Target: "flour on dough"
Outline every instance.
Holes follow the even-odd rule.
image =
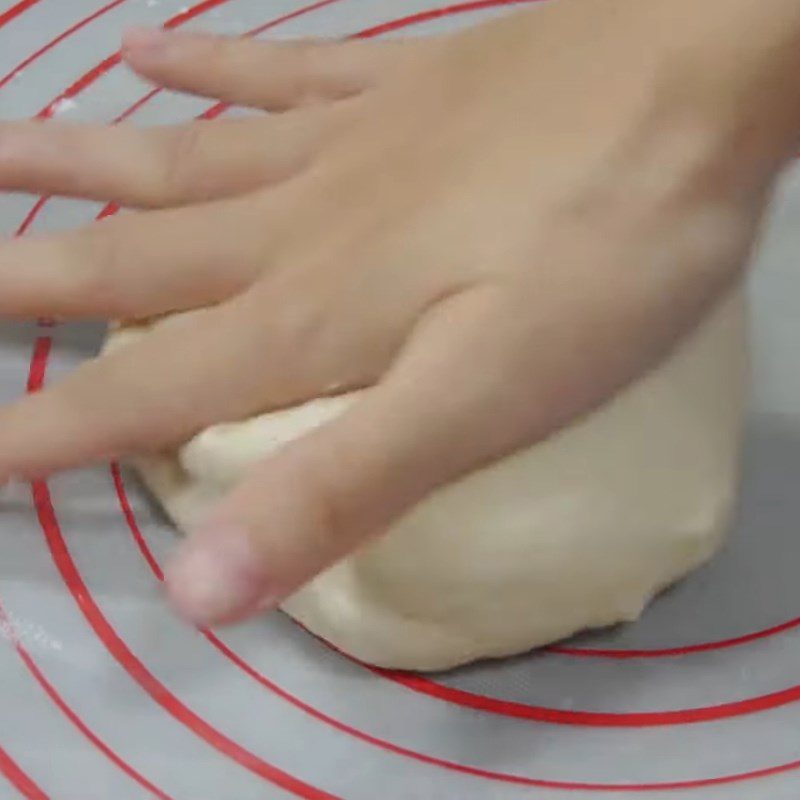
[[[587,629],[636,619],[654,594],[710,558],[721,545],[736,495],[740,441],[747,374],[745,309],[741,290],[733,292],[664,364],[595,413],[547,441],[502,460],[438,491],[371,544],[327,571],[284,603],[283,609],[317,635],[359,660],[391,668],[439,670],[483,658],[519,653]],[[148,485],[180,528],[188,528],[237,481],[250,464],[340,413],[359,398],[357,393],[307,403],[238,423],[217,425],[199,434],[173,455],[137,463]],[[113,347],[142,333],[139,327],[113,334]]]

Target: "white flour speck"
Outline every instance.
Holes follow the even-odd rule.
[[[52,106],[52,111],[53,115],[57,115],[76,109],[78,104],[72,98],[62,98],[54,103]]]
[[[12,612],[8,612],[0,623],[0,636],[9,641],[19,643],[31,648],[37,648],[43,650],[49,650],[62,651],[64,646],[62,641],[53,635],[43,627],[35,622],[15,616]]]

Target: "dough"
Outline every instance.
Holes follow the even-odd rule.
[[[284,603],[283,609],[306,627],[356,659],[393,669],[440,670],[482,658],[516,654],[584,630],[638,618],[652,595],[710,558],[721,545],[735,497],[747,369],[745,312],[741,289],[734,291],[663,365],[593,414],[545,442],[518,453],[436,492],[380,538],[324,573]],[[248,465],[336,415],[358,399],[354,393],[207,429],[172,455],[137,462],[144,479],[179,527],[187,529],[236,482]],[[114,345],[142,333],[139,327],[113,334]]]

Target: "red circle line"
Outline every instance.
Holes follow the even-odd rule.
[[[606,785],[593,786],[588,784],[564,784],[560,782],[536,781],[534,785],[564,788],[595,788],[599,790],[613,789],[626,791],[646,788],[659,789],[705,786],[773,774],[797,768],[800,762],[771,767],[745,774],[706,779],[699,781],[665,783],[639,786],[625,785],[617,787]],[[63,561],[64,557],[72,561],[60,532],[45,484],[39,483],[35,487],[37,510],[42,515],[51,519],[41,520],[46,535],[55,535],[56,539],[48,538],[55,560]],[[83,591],[73,591],[73,595],[81,607],[89,599],[102,618],[102,613],[88,594],[88,590],[83,583],[73,561],[70,567],[76,571],[73,575],[62,573],[66,583],[68,577],[73,579],[77,577],[78,583],[70,589],[78,589]],[[509,0],[481,0],[481,2],[467,3],[465,10],[508,4]],[[408,18],[404,21],[400,20],[377,28],[380,33],[412,23],[415,18]],[[507,776],[517,782],[521,780],[527,783],[531,780],[515,776]],[[447,13],[454,13],[462,8],[453,5]],[[437,13],[428,15],[428,19],[443,15],[441,10]],[[115,637],[116,634],[111,627],[110,631]],[[59,569],[65,564],[59,563]],[[57,551],[62,547],[62,552]],[[119,640],[124,648],[124,643]],[[107,620],[103,619],[108,626]]]
[[[770,627],[731,638],[667,648],[633,649],[603,648],[588,648],[566,645],[552,645],[542,649],[560,655],[588,658],[627,659],[675,657],[730,648],[773,636],[800,627],[800,616]],[[443,17],[457,13],[479,10],[499,5],[522,4],[531,0],[473,0],[459,5],[428,10],[400,20],[383,23],[361,31],[358,35],[362,38],[374,37],[410,25]],[[42,109],[36,117],[46,118],[52,115],[54,108],[60,100],[74,97],[119,63],[121,57],[116,53],[101,62]],[[16,74],[54,46],[126,0],[115,0],[70,28],[17,67],[0,81],[0,89]],[[196,6],[185,10],[165,22],[163,26],[172,29],[228,0],[205,0]],[[245,35],[255,36],[275,26],[339,0],[319,0],[310,5],[291,12],[254,29]],[[124,121],[164,90],[155,87],[116,118],[114,122]],[[42,195],[30,210],[17,231],[18,236],[26,232],[50,198]],[[205,119],[213,119],[229,107],[227,103],[216,103],[200,116]],[[9,21],[40,1],[27,0],[17,6],[19,10],[4,22]],[[117,210],[116,204],[107,204],[100,217],[109,216]],[[0,28],[9,13],[0,16]]]
[[[216,750],[255,775],[299,797],[309,800],[342,800],[335,796],[305,782],[271,764],[232,740],[184,704],[162,683],[154,676],[126,644],[103,613],[83,579],[73,559],[60,527],[46,482],[37,480],[32,486],[34,503],[38,519],[53,560],[65,585],[85,618],[109,653],[138,685],[165,711]]]
[[[113,763],[157,800],[171,800],[171,798],[127,763],[95,733],[68,704],[48,680],[26,648],[22,644],[17,630],[0,600],[0,625],[28,671],[57,708],[71,722],[74,727]],[[47,796],[35,782],[4,751],[0,751],[0,770],[22,795],[30,800],[47,800]],[[115,0],[115,2],[96,12],[70,28],[30,56],[0,81],[0,89],[25,67],[31,64],[53,47],[67,39],[74,33],[124,0]],[[39,0],[25,0],[0,15],[0,29],[4,26],[38,4]],[[36,344],[33,362],[45,366],[49,353],[49,340]],[[37,369],[30,370],[29,381],[43,378],[44,372],[37,376]]]
[[[800,616],[767,628],[730,638],[668,648],[638,649],[615,649],[587,648],[565,645],[552,645],[544,649],[551,653],[585,658],[636,659],[675,657],[731,648],[774,636],[787,631],[800,627]]]
[[[732,638],[669,648],[633,649],[586,648],[566,645],[552,645],[545,649],[550,652],[574,657],[620,659],[673,657],[729,648],[772,636],[800,626],[800,617],[767,628]],[[114,0],[57,37],[19,65],[0,81],[0,89],[16,74],[54,46],[126,0]],[[275,25],[328,4],[337,0],[321,0],[309,7],[299,9],[253,30],[247,35],[256,35]],[[207,2],[182,12],[166,22],[164,27],[174,27],[211,8]],[[114,121],[119,122],[130,116],[163,90],[157,88],[150,91]],[[24,233],[48,200],[44,196],[33,206],[18,233]],[[45,117],[50,115],[57,100],[74,94],[80,80],[40,111],[38,116]],[[119,62],[112,56],[89,72],[95,79]],[[393,22],[388,22],[361,32],[362,37],[375,36],[393,29]],[[452,6],[426,11],[416,17],[424,16],[428,20],[445,16],[452,13]],[[214,118],[227,108],[227,104],[219,103],[207,110],[201,117],[208,119]],[[456,9],[460,11],[476,10],[487,7],[487,0],[477,0]],[[36,4],[39,0],[27,1],[19,4],[14,17]],[[117,210],[115,204],[109,204],[101,216],[107,216]],[[9,20],[8,13],[0,17],[0,27]]]
[[[0,78],[0,91],[18,76],[22,71],[30,66],[58,45],[66,40],[79,31],[115,8],[128,1],[126,0],[114,0],[86,17],[72,25],[62,33],[29,55],[20,63],[4,76]],[[2,17],[0,17],[0,28],[3,23]],[[33,0],[32,6],[40,0]]]
[[[27,669],[54,704],[82,735],[88,740],[122,771],[158,800],[173,800],[170,796],[153,784],[127,763],[92,730],[68,704],[44,674],[36,662],[22,643],[18,632],[0,600],[0,626],[6,634]]]
[[[661,711],[620,713],[567,710],[504,700],[445,686],[423,676],[362,665],[374,673],[414,692],[457,705],[503,716],[554,724],[605,727],[651,727],[689,724],[719,720],[758,712],[800,701],[800,685],[742,700],[709,706]],[[475,0],[467,3],[431,10],[371,27],[355,35],[361,38],[368,38],[448,15],[501,5],[525,2],[527,0]],[[727,642],[738,644],[767,636],[797,626],[797,622],[791,621],[768,630],[746,635]],[[634,651],[676,655],[688,652],[716,649],[726,646],[726,641],[676,648],[672,651]],[[610,654],[623,651],[592,651],[569,647],[567,654],[585,656],[599,654],[608,657],[618,657]],[[218,102],[200,116],[207,118],[215,117],[227,106]],[[139,548],[152,567],[152,554],[142,546],[141,534],[138,535]],[[103,217],[114,213],[117,207],[110,203],[101,213]],[[130,108],[140,108],[147,98],[143,98]]]
[[[460,706],[507,717],[555,724],[600,727],[655,727],[692,724],[722,720],[759,712],[798,702],[800,698],[800,685],[750,698],[708,706],[661,711],[639,712],[600,712],[562,709],[546,707],[491,697],[440,684],[419,675],[367,667],[385,678],[417,693]]]
[[[231,662],[265,688],[324,724],[360,740],[396,754],[445,769],[493,781],[562,790],[588,790],[601,792],[658,791],[705,787],[756,779],[800,768],[800,760],[744,773],[695,780],[654,783],[624,784],[604,784],[540,779],[509,773],[504,773],[458,763],[407,748],[380,738],[334,718],[303,700],[277,684],[244,659],[211,631],[201,630],[205,638]],[[111,473],[120,506],[136,545],[158,581],[163,581],[163,571],[144,537],[129,501],[119,466],[112,463]],[[379,675],[383,671],[367,667]]]
[[[25,13],[40,2],[42,0],[22,0],[15,5],[12,6],[4,12],[0,13],[0,29],[12,21]]]
[[[89,623],[108,651],[154,700],[208,743],[250,771],[297,796],[313,800],[338,800],[334,796],[306,783],[262,760],[223,735],[174,697],[144,666],[127,647],[94,602],[74,564],[59,528],[46,483],[37,481],[33,486],[34,502],[38,518],[54,561],[67,587]],[[106,59],[70,87],[40,112],[39,117],[49,117],[59,99],[76,96],[119,62],[119,54]],[[43,385],[52,339],[40,336],[36,341],[27,384],[28,391],[36,391]],[[166,27],[173,27],[229,0],[206,0],[167,21]],[[313,5],[286,15],[267,25],[274,25],[338,0],[319,0]],[[48,200],[42,196],[28,215],[16,235],[22,235]],[[107,755],[114,755],[96,736],[93,740]],[[131,775],[132,770],[117,757],[114,761]],[[76,716],[72,722],[81,723]],[[159,792],[158,797],[168,797]]]
[[[33,780],[9,755],[1,746],[0,749],[0,771],[6,778],[19,792],[22,796],[28,800],[50,800],[48,796]]]
[[[41,118],[51,118],[62,101],[73,99],[98,80],[102,76],[121,63],[121,53],[117,51],[107,57],[93,68],[87,72],[51,101],[37,116]],[[204,0],[181,11],[163,23],[163,27],[169,29],[176,28],[230,1],[231,0]]]
[[[800,686],[789,690],[724,706],[636,715],[596,714],[589,712],[563,712],[552,709],[536,709],[542,713],[541,721],[575,724],[597,724],[619,726],[623,718],[636,717],[638,724],[673,724],[721,718],[735,714],[750,713],[800,698]],[[504,775],[467,767],[403,748],[354,728],[328,716],[276,685],[229,648],[211,632],[204,631],[206,638],[233,662],[260,683],[292,704],[305,710],[319,720],[357,737],[404,755],[451,769],[467,770],[474,774],[496,779],[518,781],[522,776]],[[145,541],[128,501],[117,465],[112,467],[112,475],[123,513],[140,550],[158,579],[163,581],[163,573]],[[800,762],[788,764],[750,773],[696,781],[641,785],[637,789],[672,789],[749,779],[779,771],[797,768]],[[430,695],[452,700],[453,696],[445,697],[447,688],[416,676],[373,670],[378,673],[407,687]],[[552,782],[537,782],[533,785],[578,789],[609,789],[621,790],[621,786],[598,785]],[[460,692],[458,696],[461,705],[487,710],[483,702],[491,699]],[[504,704],[504,713],[513,716],[529,716],[532,707],[519,704]],[[401,23],[412,24],[407,20],[378,26],[368,32],[374,35],[401,27]],[[485,1],[468,4],[469,10],[491,4]],[[441,9],[429,14],[427,18],[443,16]],[[449,13],[454,13],[456,7],[450,7]]]

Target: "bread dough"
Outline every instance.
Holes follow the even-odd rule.
[[[283,604],[283,609],[306,627],[353,657],[379,666],[435,671],[483,658],[515,654],[583,630],[637,618],[653,594],[707,560],[721,546],[736,492],[747,366],[745,312],[741,289],[735,290],[664,364],[596,412],[545,442],[510,456],[436,492],[392,527],[388,533],[325,572]],[[173,455],[142,460],[137,465],[148,485],[180,528],[188,529],[237,481],[250,464],[337,415],[359,397],[354,393],[204,430]],[[114,345],[141,334],[141,327],[113,334]]]

